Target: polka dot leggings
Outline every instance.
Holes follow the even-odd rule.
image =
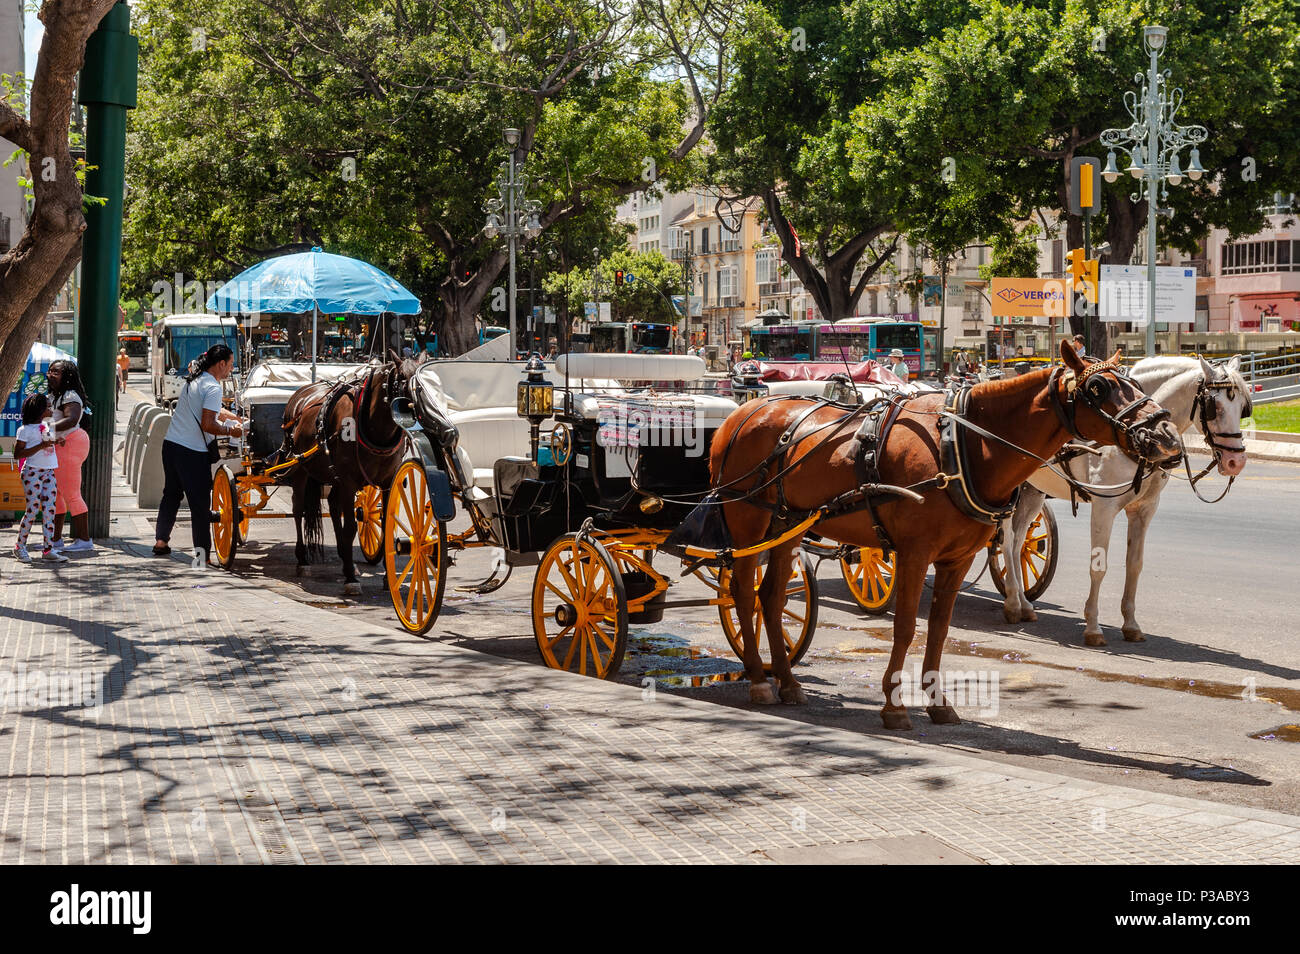
[[[54,539],[54,506],[56,498],[56,470],[29,466],[23,466],[21,477],[26,499],[26,510],[19,525],[18,536],[18,545],[25,548],[36,514],[40,510],[46,549]]]

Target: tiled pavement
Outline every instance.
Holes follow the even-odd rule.
[[[1300,853],[1300,817],[1103,785],[926,748],[594,680],[419,639],[289,600],[235,576],[148,557],[149,527],[140,514],[122,511],[113,543],[63,569],[0,562],[0,682],[25,677],[24,694],[0,695],[0,763],[7,777],[0,812],[0,862],[410,862],[459,861],[732,862],[782,860],[840,859],[865,858],[1025,862],[1290,862]],[[103,685],[102,708],[35,698],[36,676],[62,672]]]

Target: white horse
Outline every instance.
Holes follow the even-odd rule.
[[[1250,412],[1250,390],[1241,375],[1239,356],[1217,368],[1199,357],[1160,356],[1136,362],[1130,372],[1150,397],[1170,412],[1173,423],[1182,433],[1196,423],[1203,433],[1221,475],[1235,477],[1243,471],[1247,459],[1239,422]],[[1085,609],[1085,643],[1092,647],[1106,644],[1098,619],[1098,594],[1107,569],[1110,538],[1115,518],[1122,509],[1128,520],[1125,588],[1121,603],[1124,640],[1138,642],[1145,638],[1135,616],[1137,582],[1143,566],[1144,538],[1170,474],[1160,469],[1146,478],[1139,491],[1107,490],[1116,496],[1091,495],[1091,588]],[[1044,465],[1023,487],[1014,515],[1001,523],[1005,554],[1020,554],[1029,528],[1047,496],[1070,500],[1070,485]],[[1120,487],[1133,481],[1138,465],[1113,446],[1096,453],[1082,453],[1061,467],[1077,482],[1097,487]],[[1037,620],[1033,605],[1025,596],[1019,558],[1006,559],[1004,615],[1008,623]]]

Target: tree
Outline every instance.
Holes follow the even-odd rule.
[[[1160,64],[1187,93],[1179,121],[1205,125],[1211,134],[1200,155],[1211,176],[1169,189],[1166,204],[1175,214],[1159,224],[1162,241],[1190,252],[1213,226],[1238,234],[1257,231],[1264,223],[1259,206],[1277,189],[1291,191],[1300,177],[1300,132],[1293,120],[1300,105],[1300,37],[1295,6],[1282,0],[1208,1],[1189,6],[1176,0],[1155,0],[1146,12],[1122,0],[1073,0],[1012,4],[988,0],[965,22],[880,61],[885,94],[857,108],[850,151],[859,177],[880,177],[906,190],[914,177],[953,161],[952,197],[929,211],[918,205],[908,228],[940,238],[981,212],[999,210],[1004,224],[1066,209],[1066,174],[1074,155],[1106,156],[1099,142],[1102,129],[1129,125],[1122,98],[1148,63],[1140,38],[1143,23],[1170,23],[1170,45]],[[1126,178],[1103,189],[1103,211],[1097,223],[1111,247],[1106,262],[1129,263],[1146,219],[1146,201],[1133,201],[1134,182]],[[1082,220],[1070,216],[1063,237],[1071,248],[1083,245]],[[1097,322],[1092,329],[1093,344],[1106,341],[1107,326]],[[1082,320],[1072,317],[1073,331],[1082,332]]]
[[[0,136],[23,152],[31,172],[32,211],[26,228],[16,244],[0,258],[0,389],[7,393],[18,376],[56,298],[81,256],[81,238],[85,228],[82,188],[70,150],[69,130],[77,75],[83,63],[87,40],[116,0],[44,0],[38,15],[45,27],[35,73],[30,82],[5,82],[0,100]]]
[[[134,188],[128,228],[130,276],[140,284],[185,262],[195,273],[226,275],[270,254],[320,245],[385,266],[420,296],[452,354],[473,345],[474,319],[508,259],[505,242],[483,236],[484,206],[506,154],[500,131],[509,125],[521,131],[514,158],[526,167],[543,231],[593,212],[611,219],[619,199],[657,180],[674,189],[693,176],[690,159],[717,90],[716,61],[727,34],[725,5],[671,7],[649,2],[614,8],[595,0],[451,1],[404,5],[368,0],[343,6],[332,0],[142,0],[142,88],[132,149]],[[194,50],[194,24],[205,24],[203,49]],[[665,63],[675,63],[684,82],[664,78]]]
[[[738,196],[759,196],[780,244],[783,260],[811,293],[823,315],[834,320],[854,314],[865,287],[895,253],[902,191],[886,187],[877,174],[856,175],[848,147],[852,129],[848,120],[854,108],[879,96],[882,81],[875,62],[892,51],[911,49],[964,14],[965,4],[951,0],[874,0],[803,2],[796,0],[773,0],[746,8],[746,20],[733,65],[734,75],[711,117],[710,134],[718,148],[710,169],[715,182]],[[938,179],[921,187],[912,201],[928,202],[938,187]]]
[[[681,266],[666,259],[659,251],[634,252],[624,246],[601,258],[599,267],[601,299],[610,302],[614,320],[675,324],[681,317],[672,302],[672,294],[679,294],[683,281]],[[547,294],[564,299],[571,314],[579,314],[587,301],[593,300],[595,277],[593,266],[551,273],[544,286]],[[632,275],[636,280],[619,285],[615,282],[616,273],[621,271],[625,276]]]

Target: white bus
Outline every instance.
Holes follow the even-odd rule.
[[[152,329],[151,366],[155,403],[164,406],[173,406],[178,396],[190,363],[214,344],[227,344],[235,354],[235,371],[226,390],[237,394],[241,377],[242,333],[235,318],[208,314],[181,314],[155,318]]]

